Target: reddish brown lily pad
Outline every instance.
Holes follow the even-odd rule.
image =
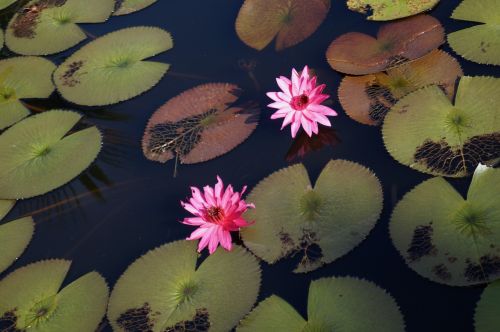
[[[145,131],[142,143],[143,152],[148,159],[164,163],[177,156],[181,163],[190,164],[206,161],[217,157],[228,152],[247,139],[257,126],[259,111],[249,106],[239,106],[235,105],[239,95],[240,91],[236,85],[227,83],[209,83],[186,91],[170,100],[154,113],[149,121]]]
[[[339,88],[339,99],[346,113],[354,120],[367,125],[380,125],[383,120],[394,104],[404,96],[421,88],[431,85],[437,85],[444,91],[450,99],[454,96],[456,79],[464,75],[460,65],[456,59],[444,51],[434,50],[426,56],[380,73],[361,76],[345,76]]]
[[[376,73],[402,64],[410,60],[418,59],[443,44],[445,40],[444,29],[439,21],[430,15],[419,15],[393,23],[384,24],[379,30],[376,38],[362,33],[352,32],[343,35],[333,41],[326,53],[327,60],[332,68],[340,72],[353,75],[363,75]]]
[[[296,45],[312,35],[324,20],[330,8],[330,0],[246,0],[241,8],[236,21],[236,32],[242,41],[249,46],[258,50],[262,50],[276,38],[276,50],[281,50]]]

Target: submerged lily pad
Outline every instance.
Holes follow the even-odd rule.
[[[108,288],[104,279],[96,271],[86,274],[62,289],[60,289],[70,267],[70,262],[63,260],[49,260],[35,263],[18,269],[0,281],[0,322],[5,326],[10,326],[9,331],[39,331],[62,332],[72,331],[85,332],[95,332],[105,312],[108,296]]]
[[[383,196],[380,182],[370,170],[358,164],[342,160],[335,160],[328,162],[313,188],[305,168],[302,164],[291,166],[274,173],[259,183],[247,197],[247,201],[254,203],[256,208],[245,212],[245,219],[255,221],[253,225],[241,230],[241,236],[246,246],[256,255],[271,264],[288,256],[302,253],[303,258],[294,272],[306,272],[311,271],[346,254],[362,242],[374,226],[381,212]]]
[[[445,52],[439,50],[435,50],[427,55],[417,60],[405,63],[400,66],[389,69],[385,72],[362,76],[346,76],[341,83],[339,89],[339,99],[346,113],[353,119],[361,123],[369,125],[377,125],[381,124],[386,115],[398,100],[408,94],[426,86],[435,85],[442,89],[450,99],[454,96],[456,79],[464,74],[459,63],[451,56]]]
[[[472,61],[483,64],[487,64],[500,65],[500,16],[499,12],[500,4],[500,0],[463,0],[461,4],[454,10],[452,17],[454,19],[482,23],[482,24],[448,34],[448,41],[453,50],[465,58]]]
[[[487,286],[482,295],[481,298],[476,307],[474,320],[475,322],[475,332],[497,332],[500,325],[500,281],[497,281]]]
[[[257,126],[259,110],[232,105],[237,101],[240,90],[236,85],[225,83],[211,83],[195,87],[170,100],[157,111],[153,115],[149,121],[145,131],[142,143],[143,152],[147,158],[154,161],[165,162],[177,156],[182,163],[190,164],[202,162],[212,159],[228,152],[247,139]]]
[[[307,313],[308,317],[307,321],[289,304],[278,296],[273,295],[260,303],[238,326],[236,332],[263,332],[272,331],[276,332],[335,331],[340,327],[343,332],[404,332],[405,328],[404,320],[397,304],[390,294],[371,282],[364,280],[348,277],[334,277],[321,279],[311,282],[309,292]]]
[[[48,98],[54,90],[54,86],[52,82],[52,74],[56,68],[54,64],[48,60],[38,57],[15,57],[0,61],[0,130],[4,129],[21,120],[30,114],[29,110],[23,105],[20,99],[35,98]]]
[[[63,185],[78,175],[94,161],[101,149],[101,134],[95,126],[78,131],[71,130],[82,117],[77,112],[54,110],[32,116],[18,123],[4,132],[0,137],[0,189],[0,199],[14,199],[27,198],[43,194]]]
[[[353,75],[363,75],[377,73],[399,65],[405,62],[419,58],[440,46],[445,40],[444,29],[438,20],[431,16],[425,15],[419,15],[407,19],[383,25],[379,30],[376,38],[362,33],[354,32],[347,33],[334,40],[328,49],[326,55],[328,62],[332,68],[340,72]]]
[[[114,0],[33,0],[19,10],[10,21],[6,33],[6,44],[13,51],[20,54],[29,55],[46,55],[60,52],[76,45],[88,37],[86,33],[78,27],[77,23],[97,23],[106,21],[113,11],[115,3]]]
[[[301,42],[313,34],[324,20],[330,8],[330,0],[245,0],[239,12],[236,22],[236,31],[239,37],[244,43],[253,48],[258,50],[262,50],[276,38],[276,50],[280,51],[284,49],[295,45]]]
[[[54,80],[58,89],[64,98],[79,105],[94,106],[113,104],[136,97],[150,89],[160,81],[169,68],[169,64],[144,60],[173,48],[173,42],[169,33],[159,28],[151,27],[133,27],[112,32],[89,43],[76,52],[58,67],[54,75]]]
[[[143,9],[155,3],[158,0],[115,0],[115,10],[113,14],[115,16],[117,16],[129,14]]]
[[[348,0],[347,5],[349,9],[365,14],[369,14],[368,19],[378,21],[392,20],[411,16],[430,10],[439,3],[439,0]]]
[[[485,283],[500,278],[500,207],[497,202],[500,195],[500,170],[480,165],[475,172],[466,199],[461,196],[447,181],[440,177],[427,180],[408,193],[398,204],[394,210],[390,224],[390,233],[394,244],[409,266],[419,274],[433,281],[454,286],[466,286]]]
[[[400,100],[386,116],[383,127],[384,142],[389,153],[398,161],[419,171],[435,175],[454,177],[462,177],[472,173],[479,163],[487,164],[491,161],[500,157],[500,118],[498,114],[498,106],[500,102],[500,79],[485,77],[466,77],[461,77],[456,94],[454,105],[442,90],[436,86],[426,87],[410,94]]]
[[[147,253],[132,264],[119,279],[111,295],[108,312],[108,317],[114,331],[162,331],[166,332],[187,331],[229,331],[251,309],[257,298],[260,285],[260,267],[256,259],[242,247],[237,246],[230,252],[219,250],[204,260],[201,265],[197,264],[198,256],[195,243],[191,241],[177,241],[162,246]]]
[[[20,256],[27,246],[31,239],[34,232],[34,223],[31,217],[27,217],[0,225],[0,241],[2,249],[0,253],[0,273],[4,271],[8,267]]]
[[[18,0],[0,0],[0,10],[4,9],[11,5],[12,4]]]

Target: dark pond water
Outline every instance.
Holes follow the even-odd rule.
[[[334,0],[327,19],[313,36],[296,46],[279,53],[270,47],[260,53],[243,45],[235,33],[234,22],[242,1],[228,0],[160,0],[157,4],[135,14],[113,18],[105,24],[87,25],[85,30],[97,36],[125,27],[140,25],[159,26],[171,32],[174,38],[174,48],[156,58],[172,64],[171,70],[155,88],[140,97],[102,110],[80,110],[102,129],[108,132],[104,152],[97,161],[90,176],[79,178],[53,193],[18,204],[10,217],[56,205],[45,211],[37,211],[35,217],[37,224],[36,234],[26,252],[6,273],[31,262],[49,258],[66,258],[74,261],[68,280],[72,280],[92,270],[98,270],[112,286],[129,264],[147,251],[162,244],[186,237],[192,229],[178,223],[186,214],[178,202],[190,195],[189,186],[213,184],[217,174],[238,188],[246,184],[251,188],[270,173],[288,165],[285,156],[292,142],[289,131],[279,131],[280,123],[268,119],[272,111],[264,107],[269,102],[264,92],[276,90],[275,76],[288,75],[292,67],[302,68],[306,63],[316,70],[334,100],[333,108],[340,112],[333,125],[343,143],[308,155],[303,161],[314,181],[329,159],[348,159],[370,167],[382,179],[385,195],[384,211],[376,227],[365,241],[351,253],[319,270],[306,274],[292,274],[293,261],[289,260],[270,266],[263,264],[263,280],[259,301],[274,293],[284,298],[305,315],[309,281],[327,276],[354,276],[368,279],[386,289],[395,297],[403,312],[409,332],[432,331],[473,331],[473,311],[483,287],[456,288],[439,285],[426,280],[408,268],[391,243],[388,233],[389,216],[396,202],[410,189],[429,177],[399,164],[388,154],[383,146],[379,129],[358,124],[344,114],[337,100],[336,91],[342,76],[331,69],[325,61],[325,50],[334,38],[349,31],[376,32],[380,24],[367,21],[363,16],[346,10],[345,1]],[[140,146],[143,130],[151,114],[168,99],[191,87],[207,82],[233,82],[245,90],[245,97],[258,101],[263,107],[263,115],[256,131],[245,143],[224,156],[205,163],[180,167],[177,178],[173,178],[174,163],[160,164],[144,159]],[[444,0],[432,13],[451,32],[470,25],[448,19],[460,0]],[[500,76],[500,69],[471,63],[460,58],[465,73],[469,75],[485,75]],[[242,61],[257,63],[253,74],[261,90],[241,66]],[[76,109],[55,97],[50,103],[35,103],[44,107],[51,105]],[[463,193],[470,180],[452,180]],[[60,63],[72,50],[52,58]],[[67,199],[67,204],[56,203]],[[87,190],[95,185],[94,192]]]

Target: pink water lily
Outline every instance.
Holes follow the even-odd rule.
[[[330,127],[331,124],[327,116],[336,116],[337,114],[333,109],[321,104],[331,96],[322,93],[326,85],[317,85],[317,77],[310,78],[308,66],[305,66],[300,75],[294,68],[292,71],[292,76],[291,80],[283,76],[276,79],[279,86],[282,91],[278,92],[270,92],[266,95],[274,101],[267,106],[278,110],[270,117],[274,119],[284,118],[281,129],[290,124],[291,124],[291,134],[294,139],[301,125],[310,138],[313,133],[318,135],[318,123]]]
[[[197,187],[191,187],[192,195],[188,202],[181,202],[181,206],[195,216],[186,218],[181,222],[184,224],[198,227],[186,240],[196,240],[200,239],[198,246],[198,253],[208,246],[210,255],[214,253],[220,243],[222,247],[229,251],[232,249],[232,241],[230,232],[237,231],[252,224],[243,219],[242,214],[250,208],[254,208],[254,204],[248,204],[241,198],[246,190],[246,185],[241,192],[234,192],[232,185],[230,185],[225,188],[221,178],[217,176],[217,183],[214,188],[206,185],[203,189],[203,194]]]

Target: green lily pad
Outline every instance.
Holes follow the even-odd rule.
[[[27,217],[0,225],[0,242],[2,245],[2,250],[0,253],[0,273],[9,267],[23,252],[29,243],[34,232],[34,223],[32,217]]]
[[[18,269],[0,281],[0,321],[6,326],[10,322],[11,329],[7,331],[60,332],[74,331],[83,332],[95,332],[105,313],[108,296],[108,288],[104,279],[96,271],[86,274],[62,289],[60,289],[70,267],[70,262],[63,260],[49,260],[35,263]]]
[[[197,264],[198,256],[195,243],[191,241],[177,241],[162,246],[147,253],[132,264],[120,278],[116,284],[111,295],[108,311],[108,317],[114,331],[151,331],[156,332],[195,331],[230,331],[244,315],[250,311],[257,298],[260,285],[260,269],[258,261],[242,247],[237,246],[230,252],[219,250],[204,260],[201,265]]]
[[[148,159],[163,163],[178,156],[181,163],[190,164],[202,162],[215,158],[230,151],[247,139],[256,128],[258,123],[259,111],[237,106],[234,105],[241,90],[236,85],[227,83],[208,83],[188,90],[164,104],[150,119],[144,133],[142,144],[144,154]]]
[[[497,200],[500,195],[500,170],[480,165],[475,172],[466,199],[461,196],[447,181],[440,177],[427,180],[405,195],[394,210],[390,224],[390,233],[394,244],[409,266],[419,274],[433,281],[454,286],[466,286],[485,283],[500,278],[500,207]]]
[[[139,11],[155,3],[158,0],[115,0],[115,10],[113,14],[115,16],[125,15],[128,14]]]
[[[83,23],[97,23],[106,21],[114,9],[115,0],[33,0],[19,10],[10,21],[6,31],[6,44],[13,51],[20,54],[29,55],[46,55],[60,52],[76,45],[87,38],[86,33],[76,24]]]
[[[1,220],[8,214],[15,204],[17,202],[14,200],[4,200],[0,199],[0,220]]]
[[[277,296],[273,295],[262,302],[241,322],[236,331],[241,332],[305,332],[336,331],[340,329],[344,332],[405,332],[404,320],[396,302],[387,292],[369,281],[348,277],[332,277],[312,281],[310,285],[307,310],[308,318],[307,322],[289,303]]]
[[[0,10],[4,9],[11,5],[12,4],[18,0],[0,0]]]
[[[500,0],[464,0],[455,10],[452,15],[453,20],[454,19],[482,23],[482,24],[448,34],[448,42],[453,50],[464,58],[478,63],[485,64],[500,65],[500,16],[499,12],[500,4]]]
[[[361,123],[369,125],[380,125],[387,114],[397,101],[406,95],[419,89],[434,84],[444,90],[450,99],[454,96],[456,80],[464,74],[458,61],[447,53],[439,50],[435,50],[427,55],[414,61],[408,62],[384,72],[362,76],[346,76],[342,81],[339,88],[339,99],[346,113],[353,119]]]
[[[253,225],[242,230],[241,235],[245,244],[254,254],[270,264],[288,256],[300,253],[303,257],[295,272],[309,272],[346,254],[362,242],[374,226],[381,212],[383,198],[381,184],[373,173],[362,165],[342,160],[334,160],[329,162],[323,170],[313,188],[305,168],[302,164],[291,166],[274,173],[259,183],[247,197],[247,201],[254,203],[256,208],[245,212],[245,220],[256,221]]]
[[[36,98],[48,98],[54,90],[54,86],[52,82],[52,74],[56,68],[54,64],[48,60],[38,57],[15,57],[0,61],[0,130],[4,129],[10,126],[28,116],[30,112],[22,103],[19,99]]]
[[[0,199],[15,199],[28,198],[46,193],[63,185],[77,176],[95,160],[101,148],[101,135],[96,126],[74,132],[73,128],[82,117],[77,112],[54,110],[32,116],[11,127],[0,136],[0,183]]]
[[[430,10],[439,3],[439,0],[348,0],[347,5],[349,9],[364,14],[370,13],[369,20],[382,21],[393,20],[406,17],[411,16]]]
[[[482,295],[481,298],[476,307],[474,320],[475,322],[475,332],[497,332],[500,325],[500,281],[497,281],[487,286]]]
[[[58,67],[54,75],[54,80],[58,89],[64,98],[79,105],[94,106],[113,104],[133,98],[150,89],[159,82],[169,68],[168,64],[143,60],[163,52],[172,48],[173,42],[169,33],[159,28],[151,27],[133,27],[116,31],[108,34],[89,43],[76,52]]]
[[[445,40],[444,28],[436,18],[428,15],[420,15],[385,24],[381,26],[375,38],[367,34],[356,32],[350,32],[342,35],[334,40],[330,45],[326,53],[327,61],[334,70],[351,75],[363,75],[377,73],[400,65],[408,61],[417,59],[438,48]]]
[[[462,177],[472,173],[478,164],[486,164],[500,157],[500,118],[498,114],[498,106],[500,102],[500,79],[485,77],[462,77],[457,88],[454,106],[446,94],[439,87],[433,86],[427,87],[410,94],[400,100],[386,116],[383,127],[384,142],[389,153],[398,161],[419,171],[439,176]]]
[[[262,50],[276,38],[276,50],[279,51],[297,44],[303,41],[313,34],[325,19],[330,9],[330,0],[245,0],[239,12],[235,25],[236,31],[240,39],[247,45],[258,50]]]

